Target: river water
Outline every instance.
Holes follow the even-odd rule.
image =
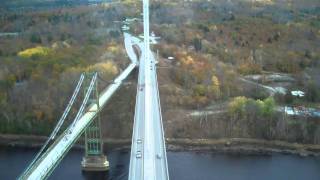
[[[168,161],[170,180],[320,180],[320,158],[312,157],[302,157],[290,155],[275,154],[271,156],[255,156],[241,155],[241,156],[212,153],[182,152],[168,152]],[[22,171],[35,154],[37,150],[31,149],[17,149],[0,147],[0,179],[7,180],[15,179]],[[81,173],[80,161],[83,155],[83,150],[72,150],[63,160],[49,179],[52,180],[81,180],[88,176]],[[128,151],[113,151],[108,153],[108,158],[111,164],[109,174],[102,179],[112,180],[127,180],[128,176],[129,159],[129,155]],[[100,179],[95,175],[89,179]]]

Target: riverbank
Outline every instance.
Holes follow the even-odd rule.
[[[259,139],[237,138],[226,138],[222,139],[168,139],[168,149],[175,151],[182,151],[180,150],[189,151],[206,151],[224,153],[239,155],[270,155],[273,153],[290,154],[302,156],[320,156],[320,145],[306,144],[291,143],[282,141],[270,141]]]
[[[270,155],[273,153],[290,154],[302,156],[320,156],[320,145],[291,143],[282,141],[270,141],[258,139],[238,138],[209,139],[171,139],[166,139],[167,143],[167,148],[171,151],[184,151],[213,152],[230,154],[237,155]],[[5,147],[37,148],[41,147],[44,142],[45,142],[46,138],[45,136],[21,135],[14,135],[0,134],[0,146]],[[129,149],[131,144],[131,139],[104,139],[105,148],[109,150],[121,148],[122,149]],[[84,142],[81,140],[73,147],[79,149],[83,148],[82,143]]]

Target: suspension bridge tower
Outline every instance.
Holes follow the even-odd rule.
[[[85,132],[85,155],[81,163],[82,169],[83,171],[88,172],[92,171],[101,172],[108,171],[109,169],[109,163],[106,156],[104,155],[103,148],[103,142],[101,130],[101,121],[100,110],[98,85],[98,81],[95,81],[93,90],[90,96],[89,103],[88,102],[89,105],[96,104],[97,106],[96,111],[97,111],[95,119],[89,125],[86,129]],[[90,82],[90,80],[94,74],[95,73],[86,73],[85,75],[84,94],[86,94],[88,90]]]

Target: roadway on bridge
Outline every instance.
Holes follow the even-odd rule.
[[[169,180],[168,172],[166,152],[161,110],[157,79],[156,62],[153,54],[150,49],[149,24],[149,4],[148,0],[143,0],[144,32],[144,42],[136,42],[141,51],[141,55],[139,63],[139,75],[137,91],[135,115],[131,151],[131,155],[129,171],[129,180]],[[132,39],[133,42],[137,40]]]

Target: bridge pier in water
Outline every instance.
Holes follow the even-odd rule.
[[[94,85],[94,89],[91,95],[89,100],[90,104],[97,104],[97,110],[98,112],[96,117],[86,129],[85,132],[85,155],[83,158],[82,163],[81,161],[82,170],[88,172],[107,172],[109,169],[109,163],[106,156],[104,155],[103,148],[103,142],[101,130],[101,121],[100,112],[99,97],[97,80]],[[91,75],[93,74],[89,73],[85,76],[93,76]],[[84,91],[86,93],[88,86],[84,86],[87,87]],[[85,79],[89,79],[91,78],[87,78]]]
[[[82,169],[84,171],[88,171],[105,172],[109,170],[109,163],[106,156],[104,155],[103,150],[103,141],[101,137],[101,134],[100,123],[98,123],[100,120],[99,116],[98,116],[87,129],[85,132],[85,155],[81,163]]]

